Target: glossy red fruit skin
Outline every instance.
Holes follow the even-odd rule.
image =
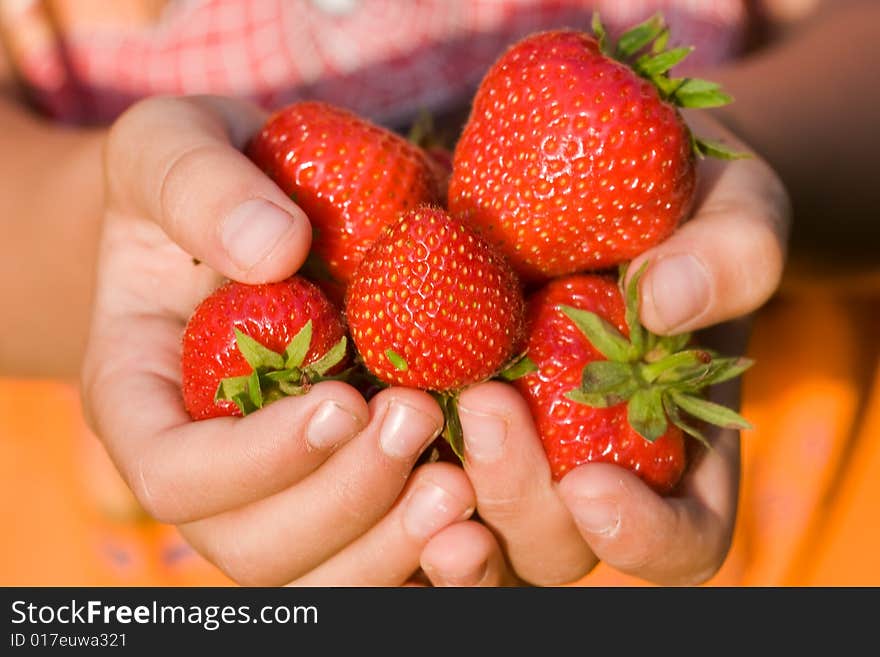
[[[496,251],[469,228],[439,208],[423,206],[412,210],[385,230],[363,259],[347,289],[346,314],[354,343],[368,369],[386,383],[442,392],[457,390],[495,375],[517,352],[523,336],[525,304],[517,278],[508,264]],[[389,349],[406,360],[407,370],[398,370],[385,355]]]
[[[326,264],[330,275],[341,283],[347,283],[364,253],[387,224],[397,219],[400,213],[422,203],[439,202],[441,196],[434,163],[417,145],[348,111],[320,102],[306,101],[291,105],[273,114],[246,147],[247,155],[304,210],[315,230],[312,249]]]
[[[616,281],[597,275],[576,275],[554,280],[529,298],[527,313],[528,355],[538,367],[538,371],[529,374],[514,383],[528,402],[546,452],[554,478],[558,480],[576,466],[591,462],[615,463],[632,470],[658,493],[669,493],[679,481],[685,466],[685,444],[682,432],[672,424],[665,434],[651,444],[632,429],[627,420],[626,403],[607,408],[595,408],[567,399],[564,394],[580,386],[583,368],[590,362],[605,359],[566,316],[558,309],[558,305],[567,305],[597,313],[628,337],[624,303]]]
[[[231,401],[213,401],[221,379],[251,374],[252,369],[237,347],[233,328],[237,328],[271,350],[281,353],[310,318],[313,326],[312,342],[303,363],[308,364],[318,359],[346,334],[342,315],[313,283],[299,276],[294,276],[281,282],[259,285],[249,285],[228,281],[200,303],[187,324],[182,343],[182,388],[185,407],[192,418],[198,420],[221,416],[241,416],[239,408]],[[335,369],[342,369],[343,363]]]
[[[690,209],[695,183],[695,163],[688,129],[676,109],[661,100],[655,87],[622,64],[602,55],[594,38],[571,30],[531,35],[507,51],[487,73],[474,99],[471,115],[456,148],[447,206],[498,245],[524,280],[539,281],[581,271],[603,269],[631,259],[667,238]]]

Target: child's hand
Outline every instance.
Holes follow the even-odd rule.
[[[244,584],[401,584],[418,567],[421,550],[436,532],[471,513],[474,503],[473,490],[461,469],[440,463],[423,467],[407,480],[417,456],[441,430],[441,411],[427,394],[407,389],[386,389],[368,405],[354,389],[340,382],[319,383],[305,396],[282,399],[248,417],[192,422],[183,407],[179,386],[180,339],[190,311],[225,277],[248,283],[282,280],[297,270],[307,255],[312,231],[303,212],[237,150],[265,118],[254,109],[232,100],[208,97],[191,99],[154,99],[140,103],[118,120],[108,138],[105,154],[106,207],[94,315],[83,375],[86,414],[145,509],[161,521],[178,524],[185,537],[203,554],[233,578]]]
[[[729,429],[709,432],[713,450],[699,452],[675,497],[660,498],[631,472],[608,464],[587,464],[572,471],[555,485],[526,403],[510,386],[491,381],[463,392],[459,407],[465,438],[467,471],[476,491],[480,517],[496,534],[498,541],[469,522],[445,530],[431,541],[422,556],[422,566],[434,583],[475,583],[477,572],[482,583],[510,583],[518,578],[535,584],[556,584],[578,580],[600,559],[620,570],[660,584],[698,583],[707,579],[721,566],[728,550],[735,519],[739,473],[739,434]],[[634,272],[645,259],[652,263],[642,279],[641,319],[646,326],[657,333],[679,333],[739,317],[762,305],[778,285],[783,265],[789,216],[787,195],[773,171],[758,158],[724,163],[707,159],[701,165],[702,188],[694,217],[668,240],[635,261],[630,271]],[[718,327],[714,341],[703,341],[725,353],[743,353],[746,340],[745,321]],[[741,151],[746,148],[717,125],[702,117],[694,131],[711,139],[723,139]],[[738,384],[713,389],[714,400],[735,408],[738,397]],[[504,545],[512,571],[505,568],[498,544]]]

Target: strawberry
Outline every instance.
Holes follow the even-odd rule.
[[[183,337],[182,354],[182,387],[184,404],[191,417],[197,420],[220,416],[245,415],[283,396],[304,393],[311,384],[336,372],[343,367],[348,357],[344,323],[338,311],[314,284],[298,275],[284,281],[260,285],[247,285],[236,282],[226,283],[201,302],[189,320]]]
[[[570,469],[588,462],[611,462],[631,469],[660,494],[672,491],[685,469],[684,433],[705,441],[699,429],[687,423],[682,413],[722,426],[748,428],[748,422],[732,411],[699,397],[704,387],[736,377],[752,364],[744,358],[723,358],[711,351],[693,346],[689,334],[663,338],[647,332],[637,321],[639,271],[625,291],[607,276],[583,274],[554,280],[531,297],[528,304],[528,354],[537,369],[513,382],[528,402],[556,480],[561,479]]]
[[[668,237],[691,208],[695,185],[695,155],[738,157],[722,145],[693,138],[676,107],[713,107],[731,101],[716,85],[702,80],[669,78],[668,70],[688,55],[690,48],[665,49],[669,34],[659,15],[622,36],[615,49],[608,44],[601,23],[594,17],[595,38],[576,31],[554,31],[531,35],[509,49],[488,71],[476,94],[468,121],[455,150],[447,206],[498,245],[524,280],[538,281],[580,271],[606,268],[631,259]]]
[[[438,207],[421,206],[409,212],[384,230],[365,256],[350,283],[346,298],[346,313],[353,340],[365,366],[382,382],[437,392],[448,422],[456,425],[455,396],[460,389],[493,376],[501,371],[516,353],[523,335],[525,303],[516,277],[506,260],[470,229]],[[455,449],[460,449],[455,437],[450,439]]]
[[[435,165],[417,145],[348,111],[321,102],[299,102],[274,113],[247,146],[247,155],[306,212],[314,228],[313,252],[322,261],[328,275],[340,283],[347,283],[364,253],[385,225],[397,219],[400,213],[424,202],[439,202],[440,192]]]

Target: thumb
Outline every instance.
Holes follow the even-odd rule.
[[[125,113],[111,129],[105,151],[105,166],[109,208],[125,216],[145,218],[158,224],[172,240],[189,253],[226,277],[249,284],[282,280],[296,271],[306,258],[311,240],[311,228],[303,211],[238,150],[263,122],[264,113],[247,103],[219,97],[194,97],[190,98],[152,98],[137,104]]]

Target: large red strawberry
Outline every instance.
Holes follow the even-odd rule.
[[[575,31],[555,31],[531,35],[512,47],[489,69],[474,99],[471,115],[456,148],[448,202],[451,213],[461,216],[499,246],[524,279],[539,280],[581,271],[601,269],[627,261],[666,238],[690,210],[695,184],[695,153],[726,157],[737,156],[720,145],[693,138],[676,107],[718,106],[731,100],[714,84],[698,79],[671,79],[667,72],[690,52],[689,48],[666,49],[668,33],[659,15],[622,36],[615,48],[607,43],[600,22],[593,20],[597,38]]]
[[[364,253],[385,225],[397,219],[400,213],[422,203],[440,201],[440,191],[435,166],[421,148],[405,139],[350,112],[324,103],[308,101],[293,104],[275,113],[248,145],[247,154],[261,168],[307,213],[315,231],[312,251],[322,260],[331,278],[346,284]]]
[[[365,366],[382,382],[434,391],[443,408],[447,423],[444,435],[457,454],[461,455],[461,431],[456,408],[456,395],[461,388],[499,374],[517,353],[523,336],[525,304],[517,277],[503,257],[472,230],[437,207],[421,206],[402,216],[399,221],[387,227],[362,260],[347,290],[346,313],[353,340]]]
[[[699,430],[685,421],[684,413],[715,424],[741,428],[749,426],[735,412],[701,398],[700,393],[705,387],[737,376],[751,364],[747,359],[718,357],[714,352],[692,346],[689,335],[662,338],[649,333],[638,323],[636,290],[639,276],[634,276],[625,299],[620,286],[608,277],[596,275],[576,275],[555,280],[529,298],[528,356],[537,368],[514,383],[528,401],[555,478],[560,480],[570,469],[588,462],[611,462],[631,469],[659,493],[671,492],[685,469],[684,432],[702,438]]]
[[[470,229],[439,208],[421,205],[387,228],[366,254],[350,283],[346,299],[346,314],[354,343],[366,367],[384,382],[440,392],[454,391],[497,374],[516,353],[523,335],[525,305],[517,278],[506,261],[489,245]]]
[[[189,320],[183,337],[182,358],[182,388],[185,407],[193,419],[247,414],[283,396],[303,393],[313,383],[343,367],[348,357],[344,323],[339,312],[314,284],[299,276],[294,276],[282,282],[258,285],[229,282],[217,289],[198,306]]]

